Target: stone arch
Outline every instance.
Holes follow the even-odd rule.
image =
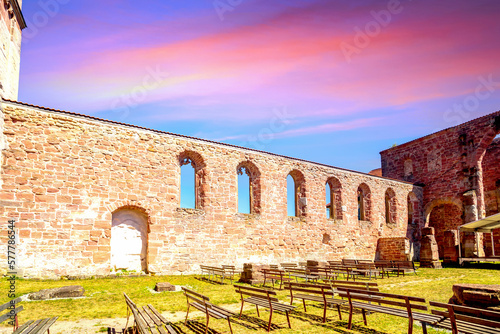
[[[471,168],[475,169],[477,176],[477,184],[472,185],[477,189],[477,204],[478,218],[483,218],[487,213],[487,209],[486,197],[488,192],[494,184],[495,179],[491,179],[492,175],[496,169],[496,165],[492,168],[489,164],[484,165],[484,160],[487,155],[488,150],[495,145],[498,146],[500,141],[498,137],[500,133],[500,116],[492,117],[488,127],[481,129],[483,134],[474,152],[473,161],[475,162],[475,166],[471,166]]]
[[[294,169],[287,174],[293,178],[295,187],[294,191],[295,195],[295,217],[304,217],[306,214],[306,208],[307,204],[306,197],[306,187],[304,174],[300,170]]]
[[[358,187],[357,192],[358,214],[358,220],[363,221],[371,221],[371,191],[369,187],[366,183],[361,183]]]
[[[391,225],[389,224],[394,224],[394,226],[397,222],[397,200],[395,192],[392,188],[388,188],[385,193],[385,214],[386,224]]]
[[[405,181],[412,182],[414,179],[414,162],[415,160],[413,155],[412,154],[408,154],[403,157],[402,162],[403,160],[403,178]]]
[[[329,198],[326,198],[326,206],[329,210],[329,216],[326,218],[333,219],[342,219],[342,186],[339,180],[335,177],[329,177],[326,182],[326,187],[328,187],[330,191],[330,195]]]
[[[111,268],[118,270],[125,270],[141,272],[141,271],[148,272],[148,235],[150,231],[150,217],[145,209],[135,205],[127,205],[112,211],[111,238],[110,246],[111,250]]]
[[[440,259],[444,257],[444,232],[448,230],[456,230],[460,225],[464,224],[464,208],[460,200],[453,198],[447,198],[435,200],[426,206],[426,226],[432,227],[434,228],[436,241],[438,245],[439,255]]]
[[[179,194],[180,192],[180,169],[182,166],[190,164],[193,167],[195,175],[195,182],[194,180],[195,187],[194,191],[195,201],[195,209],[202,209],[205,204],[206,184],[205,180],[206,176],[206,165],[204,160],[202,156],[197,152],[190,150],[185,150],[179,154],[178,158],[179,166]],[[180,207],[181,196],[179,196],[179,205]]]
[[[249,182],[250,208],[250,214],[261,214],[261,174],[258,168],[252,161],[247,160],[242,162],[237,166],[236,171],[237,175],[242,175],[244,172],[249,178]]]

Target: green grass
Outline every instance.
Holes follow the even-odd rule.
[[[186,310],[186,300],[181,292],[173,292],[153,293],[152,290],[157,282],[169,282],[176,285],[189,286],[195,290],[210,297],[212,302],[219,305],[239,304],[238,296],[230,284],[223,285],[211,284],[197,279],[193,276],[158,276],[151,277],[75,280],[18,280],[16,297],[43,289],[71,285],[80,285],[84,287],[87,298],[44,301],[22,302],[25,310],[20,313],[21,322],[31,319],[52,316],[59,316],[59,320],[68,321],[83,319],[121,318],[126,316],[126,307],[122,293],[126,292],[137,305],[151,304],[160,311],[170,313]],[[377,280],[381,291],[385,292],[422,297],[428,300],[447,302],[452,295],[452,285],[456,283],[497,284],[500,280],[500,271],[498,266],[491,265],[480,268],[448,268],[437,270],[420,268],[417,275],[410,274],[403,277],[395,277]],[[309,302],[308,313],[304,313],[302,305],[297,302],[297,308],[291,316],[292,330],[288,329],[285,316],[277,313],[273,316],[273,322],[278,326],[271,332],[276,333],[322,333],[326,332],[378,334],[385,333],[407,333],[408,320],[374,313],[368,317],[368,327],[363,326],[361,315],[354,315],[355,326],[352,331],[347,330],[347,308],[343,313],[343,321],[339,321],[337,311],[332,309],[327,312],[328,318],[326,325],[321,323],[322,309]],[[260,322],[253,307],[243,313],[249,318],[240,320],[235,319],[233,323],[234,333],[254,333],[256,329],[264,325],[268,318],[268,311],[261,311]],[[210,327],[218,332],[228,332],[227,321],[210,319]],[[282,301],[289,302],[287,291],[279,291],[278,296]],[[0,281],[0,291],[8,291],[8,283],[5,278]],[[178,323],[179,328],[185,333],[193,332],[193,328],[186,328],[183,323]],[[0,295],[0,304],[8,302],[7,293]],[[190,316],[190,319],[198,320],[199,325],[204,323],[204,319],[200,319]],[[416,322],[415,333],[423,333]],[[189,326],[194,326],[198,322],[192,322]],[[438,333],[431,329],[428,333]],[[259,331],[265,332],[261,327]]]

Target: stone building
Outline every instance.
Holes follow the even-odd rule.
[[[208,265],[232,264],[240,266],[246,262],[269,263],[339,259],[344,257],[418,259],[420,230],[427,224],[435,225],[438,231],[475,218],[498,209],[498,171],[491,166],[498,165],[498,141],[492,142],[498,130],[498,113],[382,152],[383,177],[235,146],[17,102],[21,31],[25,26],[18,0],[0,0],[2,55],[0,78],[1,90],[0,145],[1,151],[0,190],[0,255],[1,269],[6,269],[7,221],[16,221],[19,272],[27,276],[54,277],[66,275],[106,275],[114,268],[168,274],[197,272],[200,263]],[[181,166],[192,166],[194,177],[195,208],[181,207]],[[250,206],[250,214],[238,211],[238,174],[248,175]],[[294,203],[287,203],[287,176],[293,177]],[[287,206],[293,206],[294,215],[288,216]],[[456,220],[440,219],[446,214]]]
[[[412,141],[381,152],[383,176],[408,181],[423,187],[423,214],[426,226],[434,227],[441,257],[443,257],[444,235],[447,230],[455,230],[460,225],[500,212],[500,110],[493,113]],[[500,250],[500,231],[494,231],[496,250]],[[485,243],[492,239],[487,237]],[[480,255],[484,250],[479,250]]]

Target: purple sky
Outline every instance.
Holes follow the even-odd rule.
[[[167,131],[239,145],[366,172],[379,167],[381,150],[500,109],[500,1],[492,0],[346,1],[333,0],[315,1],[226,0],[214,1],[132,1],[24,0],[22,6],[29,27],[24,31],[19,100],[25,102]]]

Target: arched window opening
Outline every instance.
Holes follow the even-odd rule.
[[[335,206],[334,195],[332,191],[331,192],[331,188],[330,184],[326,183],[325,189],[326,197],[325,199],[327,204],[326,205],[326,217],[329,219],[335,219]]]
[[[287,212],[288,216],[292,216],[296,217],[297,215],[297,191],[294,178],[289,174],[287,177]]]
[[[357,196],[358,208],[358,220],[365,220],[365,215],[364,200],[363,190],[358,188]]]
[[[408,216],[408,223],[409,225],[413,225],[414,223],[414,205],[412,200],[409,194],[407,198]]]
[[[305,186],[305,180],[304,176],[300,171],[296,170],[292,170],[287,177],[287,212],[288,216],[297,217],[304,217],[306,214],[306,209],[307,203],[305,193],[306,195]]]
[[[326,217],[329,219],[342,219],[342,208],[341,189],[341,185],[338,179],[332,177],[327,180],[325,188],[326,198],[325,197],[326,203]]]
[[[396,224],[397,220],[396,216],[397,210],[396,196],[394,191],[391,187],[386,190],[385,197],[385,212],[386,224]]]
[[[364,183],[362,183],[358,188],[357,192],[358,212],[358,220],[363,221],[370,221],[371,217],[371,192],[369,187]]]
[[[193,209],[197,208],[197,198],[195,170],[195,165],[191,158],[185,158],[181,160],[181,191],[180,189],[181,199],[180,204],[181,208],[189,208]]]
[[[249,169],[242,166],[237,169],[238,181],[238,212],[248,214],[252,213],[252,201],[253,203],[252,195],[253,191],[252,190],[251,175]]]
[[[404,160],[404,180],[409,181],[411,181],[413,177],[413,163],[412,159],[409,158]]]

